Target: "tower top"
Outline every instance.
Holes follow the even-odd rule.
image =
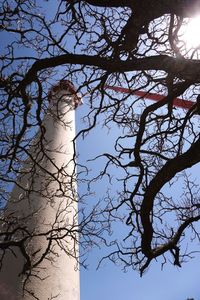
[[[77,91],[73,84],[68,80],[61,80],[50,89],[48,96],[50,103],[55,96],[57,94],[61,92],[65,92],[67,96],[73,96],[71,97],[71,101],[70,103],[75,110],[79,105],[83,104],[82,103],[82,98],[81,96]]]

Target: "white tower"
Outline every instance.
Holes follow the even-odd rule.
[[[65,80],[52,88],[49,94],[50,105],[39,131],[29,150],[29,157],[25,162],[12,192],[10,200],[5,211],[3,228],[2,232],[11,232],[11,247],[5,251],[0,276],[0,300],[29,300],[33,299],[46,300],[54,299],[59,300],[79,300],[79,272],[77,268],[78,246],[78,211],[76,193],[76,183],[73,156],[74,152],[73,141],[75,134],[75,109],[81,102],[72,84]]]

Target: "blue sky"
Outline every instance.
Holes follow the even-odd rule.
[[[107,250],[103,248],[98,250],[93,249],[88,256],[88,270],[81,269],[81,300],[107,300],[111,299],[120,300],[124,299],[129,300],[185,300],[188,298],[193,298],[196,300],[200,300],[200,287],[199,283],[200,271],[200,254],[193,254],[195,258],[183,264],[181,268],[176,267],[168,262],[164,266],[162,271],[161,269],[162,259],[153,262],[141,279],[138,272],[130,269],[125,273],[121,270],[120,266],[116,266],[106,259],[97,271],[96,269],[99,261]],[[99,124],[99,129],[97,129],[82,142],[78,143],[81,156],[81,160],[85,160],[106,151],[106,149],[111,151],[112,142],[117,134],[113,128],[109,133],[105,130],[101,130],[101,118]],[[77,129],[84,127],[81,121],[81,117],[87,112],[87,99],[85,99],[85,105],[79,108],[76,115]],[[102,184],[97,184],[95,187],[96,196],[96,200],[102,197]],[[198,178],[198,174],[199,166],[197,165],[190,170],[193,176]],[[200,245],[196,242],[194,244],[197,251]],[[101,167],[97,161],[96,169]],[[119,227],[119,239],[121,232],[121,227]],[[95,199],[88,199],[93,203]],[[115,185],[112,191],[114,192]],[[81,186],[78,188],[81,190]]]
[[[200,275],[199,262],[199,257],[185,264],[179,269],[171,265],[166,265],[161,272],[159,263],[153,263],[151,267],[141,279],[138,273],[130,270],[129,272],[124,273],[117,267],[110,264],[106,264],[97,271],[95,271],[93,263],[94,257],[90,258],[90,269],[85,271],[81,270],[81,300],[107,300],[111,299],[120,300],[124,299],[129,300],[185,300],[192,297],[196,300],[200,300],[200,292],[199,279]]]

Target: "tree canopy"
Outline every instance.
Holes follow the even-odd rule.
[[[0,32],[5,46],[1,46],[0,69],[0,114],[1,120],[0,185],[2,206],[8,200],[10,188],[15,181],[22,163],[29,153],[28,148],[37,129],[43,131],[42,121],[47,105],[48,91],[55,82],[61,79],[67,79],[73,82],[79,92],[85,95],[89,113],[85,117],[86,127],[77,133],[77,138],[84,138],[94,130],[99,121],[104,128],[119,128],[119,135],[115,140],[109,153],[101,153],[94,159],[93,168],[98,159],[104,158],[102,168],[97,176],[83,180],[89,171],[87,165],[78,165],[78,182],[87,182],[90,194],[91,185],[107,177],[108,191],[98,207],[94,208],[88,217],[84,212],[80,230],[84,246],[95,243],[95,236],[105,239],[104,231],[111,230],[112,222],[121,220],[126,229],[122,240],[108,241],[111,246],[117,247],[107,257],[115,262],[120,261],[127,267],[129,266],[143,273],[154,258],[163,257],[163,263],[171,255],[174,265],[179,266],[191,254],[184,240],[199,240],[198,222],[200,218],[200,208],[198,183],[189,175],[188,170],[200,162],[199,114],[200,110],[199,93],[200,73],[199,46],[188,46],[184,36],[184,31],[190,19],[200,13],[200,0],[194,0],[76,0],[40,1],[28,0],[3,0],[0,12]],[[145,97],[134,96],[134,90],[161,94],[164,98],[158,102],[144,101]],[[14,234],[7,229],[0,243],[0,248],[3,252],[11,247]],[[178,109],[172,104],[176,97],[190,100],[194,103],[190,109]],[[132,90],[129,94],[120,94],[107,88],[109,86],[118,86]],[[113,198],[109,193],[109,185],[114,180],[120,183]],[[181,191],[177,197],[175,190],[181,186]],[[88,160],[92,157],[92,150]]]

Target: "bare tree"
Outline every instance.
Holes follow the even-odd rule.
[[[90,244],[95,243],[94,236],[99,236],[103,229],[108,230],[114,219],[121,221],[127,228],[125,236],[108,244],[116,248],[107,257],[115,262],[122,261],[125,267],[131,267],[143,273],[153,259],[163,256],[163,263],[171,254],[174,265],[179,266],[190,254],[190,249],[186,250],[184,238],[199,240],[198,227],[194,226],[200,219],[198,185],[187,173],[188,169],[199,163],[200,159],[199,118],[199,90],[200,72],[199,47],[189,49],[183,37],[183,30],[190,18],[200,10],[200,1],[172,0],[159,1],[153,0],[109,0],[79,0],[41,1],[40,8],[35,0],[2,1],[0,29],[6,40],[1,59],[0,87],[1,91],[1,194],[2,208],[7,200],[11,188],[20,169],[21,163],[27,156],[30,143],[37,129],[44,130],[42,121],[47,105],[47,93],[52,84],[60,78],[71,80],[82,94],[87,94],[88,113],[85,119],[87,126],[77,134],[77,138],[86,138],[88,134],[94,130],[100,120],[103,128],[119,128],[119,135],[113,143],[113,148],[107,153],[100,153],[94,160],[93,168],[98,159],[103,159],[104,165],[97,175],[87,180],[89,191],[97,181],[107,178],[107,183],[118,182],[114,197],[108,191],[104,198],[106,205],[100,204],[102,211],[97,214],[97,219],[85,216],[79,230],[85,249]],[[162,94],[164,99],[154,104],[144,101],[143,97],[134,96],[134,92],[140,90]],[[195,101],[190,109],[181,111],[172,105],[175,97],[182,97]],[[7,230],[3,235],[0,246],[3,252],[12,247],[12,234]],[[78,181],[83,182],[89,171],[88,166],[78,165]],[[133,91],[128,94],[120,94],[108,89],[108,85],[124,87]],[[177,183],[182,189],[178,197],[169,192]],[[92,213],[93,217],[96,213],[95,208]],[[85,196],[79,195],[81,199]]]

